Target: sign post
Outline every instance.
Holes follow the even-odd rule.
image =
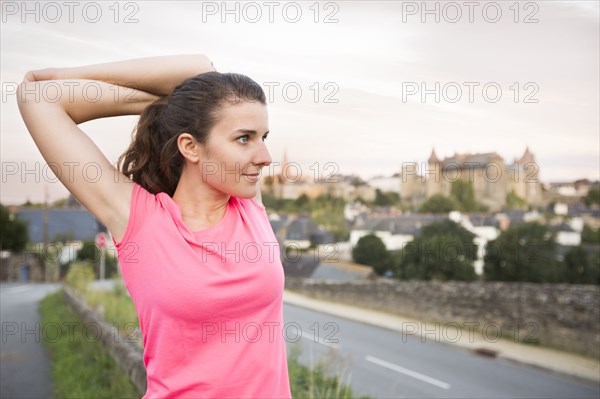
[[[100,231],[95,238],[96,244],[100,249],[100,262],[99,279],[104,281],[105,277],[105,255],[108,238],[106,234]]]

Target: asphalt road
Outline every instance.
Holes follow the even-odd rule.
[[[294,346],[300,346],[302,353],[300,360],[304,364],[313,365],[320,360],[330,363],[332,372],[341,376],[345,382],[349,381],[355,393],[361,395],[369,395],[375,398],[537,398],[543,399],[556,398],[574,399],[579,398],[600,398],[600,388],[597,384],[568,377],[506,360],[484,357],[454,346],[438,343],[433,339],[427,340],[423,343],[419,337],[403,335],[397,332],[285,304],[284,309],[285,332],[288,351]]]
[[[0,398],[47,398],[52,396],[50,369],[50,363],[42,343],[43,334],[50,332],[41,325],[38,310],[38,302],[49,293],[59,288],[60,284],[39,284],[1,283],[0,288],[0,324],[1,328],[0,351]]]
[[[344,382],[350,384],[356,394],[382,398],[566,398],[600,398],[600,386],[505,360],[482,357],[458,347],[427,341],[422,343],[420,338],[349,320],[286,304],[284,310],[285,329],[288,353],[296,346],[301,350],[300,361],[311,366],[320,361],[329,362],[331,372],[340,375]],[[0,358],[0,398],[46,398],[52,396],[49,361],[41,342],[45,327],[40,325],[37,304],[45,295],[59,288],[57,284],[12,284],[0,284],[0,315],[2,330]]]

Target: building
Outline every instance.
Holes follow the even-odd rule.
[[[366,201],[373,201],[375,198],[375,189],[367,184],[358,184],[360,179],[354,176],[348,176],[328,172],[333,172],[331,169],[324,172],[318,171],[310,167],[308,172],[304,174],[301,167],[298,163],[288,161],[286,152],[279,172],[265,178],[264,190],[279,199],[296,199],[304,194],[311,199],[324,195],[342,198],[346,201],[352,201],[360,198]]]
[[[98,232],[106,231],[105,227],[88,211],[84,208],[51,208],[47,210],[47,237],[50,242],[57,241],[93,241]],[[44,242],[44,222],[46,210],[40,208],[21,208],[15,214],[22,220],[27,221],[28,225],[29,240],[34,243]]]
[[[526,201],[529,205],[541,206],[543,202],[542,193],[542,186],[539,180],[539,168],[532,153],[527,147],[524,154],[511,164],[506,164],[500,155],[495,152],[485,153],[456,153],[452,156],[440,159],[433,148],[428,161],[420,165],[415,162],[403,163],[401,173],[401,199],[403,203],[417,207],[433,195],[438,194],[449,196],[451,192],[452,183],[460,180],[472,182],[476,201],[488,207],[490,211],[497,211],[505,208],[508,194],[513,193]]]
[[[63,202],[65,205],[45,208],[23,206],[16,209],[14,213],[19,219],[24,220],[27,224],[29,241],[33,243],[53,242],[80,241],[93,241],[98,233],[107,231],[105,226],[99,221],[71,195]]]

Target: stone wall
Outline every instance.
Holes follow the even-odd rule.
[[[444,323],[456,323],[467,328],[487,328],[488,334],[500,335],[523,342],[534,343],[596,357],[600,356],[600,286],[582,285],[491,282],[437,282],[380,280],[355,282],[338,282],[286,277],[286,289],[318,299],[359,306],[424,321]]]
[[[28,277],[28,282],[43,282],[45,279],[45,267],[42,259],[38,254],[30,252],[11,254],[10,256],[1,260],[0,265],[0,281],[22,282],[21,269],[27,265],[29,266]]]
[[[69,305],[82,321],[88,325],[93,325],[97,331],[103,345],[108,353],[110,354],[117,364],[128,376],[137,389],[142,393],[146,392],[147,377],[143,359],[143,353],[128,337],[124,337],[115,331],[115,327],[105,321],[102,316],[86,305],[84,301],[72,290],[65,285],[64,290],[65,297]]]

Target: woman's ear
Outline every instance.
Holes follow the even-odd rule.
[[[187,133],[182,133],[178,136],[177,141],[178,149],[185,158],[190,161],[196,163],[200,161],[200,154],[201,150],[200,145],[197,141],[191,134]]]

